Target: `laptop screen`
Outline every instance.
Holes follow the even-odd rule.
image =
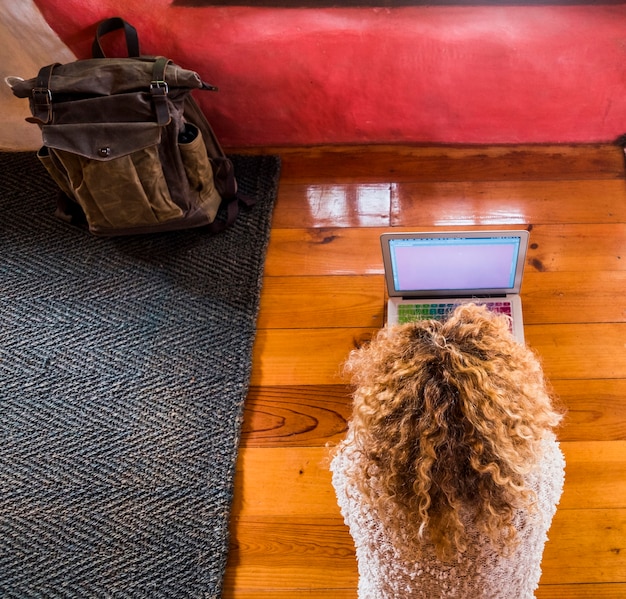
[[[383,251],[390,295],[426,295],[430,293],[452,295],[510,293],[519,291],[527,240],[527,231],[467,233],[383,234]]]

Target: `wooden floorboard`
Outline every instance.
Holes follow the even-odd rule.
[[[524,228],[530,230],[530,248],[522,291],[526,341],[537,352],[566,415],[559,433],[567,463],[565,490],[546,545],[537,599],[626,598],[626,259],[626,187],[623,152],[615,146],[598,144],[583,146],[382,146],[246,149],[250,153],[279,153],[284,162],[266,264],[250,388],[244,419],[231,520],[231,546],[223,599],[356,598],[356,566],[353,544],[337,508],[328,470],[329,451],[344,435],[350,413],[350,393],[340,367],[350,350],[384,325],[385,291],[379,237],[385,231],[475,228]]]
[[[283,148],[232,149],[233,152],[242,151],[248,153],[278,153],[283,159],[283,183],[301,183],[305,184],[346,182],[369,183],[381,181],[403,182],[428,181],[454,182],[459,181],[496,181],[541,180],[549,181],[623,179],[623,157],[620,147],[604,144],[586,145],[582,153],[580,145],[552,145],[450,146],[381,145],[355,146],[329,146]]]
[[[537,181],[494,181],[403,183],[395,184],[392,188],[392,226],[428,226],[436,222],[438,226],[455,225],[524,225],[538,223],[550,225],[590,223],[623,223],[626,219],[626,206],[623,202],[625,184],[623,180],[605,180]],[[576,202],[571,201],[575,194]]]
[[[316,447],[338,442],[345,433],[350,411],[349,388],[343,385],[292,386],[276,386],[252,387],[249,392],[242,432],[242,446],[247,447]],[[606,427],[611,418],[605,418],[602,428]]]

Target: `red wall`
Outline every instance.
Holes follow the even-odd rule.
[[[371,142],[513,143],[610,141],[626,130],[626,5],[493,7],[427,6],[391,9],[285,9],[234,7],[191,8],[171,5],[170,0],[36,0],[48,22],[79,57],[88,57],[95,23],[104,17],[120,15],[138,28],[143,54],[164,54],[184,66],[198,71],[203,79],[220,87],[218,94],[200,94],[199,99],[225,146],[236,146]]]

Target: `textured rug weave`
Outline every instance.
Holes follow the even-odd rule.
[[[53,217],[56,189],[32,153],[0,154],[0,533],[0,598],[218,598],[220,594],[228,547],[228,525],[244,401],[248,388],[262,274],[280,166],[278,157],[233,157],[241,191],[259,199],[255,207],[242,213],[234,227],[212,238],[199,230],[126,238],[100,240]]]

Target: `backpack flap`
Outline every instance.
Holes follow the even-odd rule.
[[[156,145],[160,142],[162,127],[153,122],[128,122],[126,123],[85,123],[54,125],[43,125],[42,130],[43,144],[49,148],[79,155],[85,158],[102,162],[113,160]]]

